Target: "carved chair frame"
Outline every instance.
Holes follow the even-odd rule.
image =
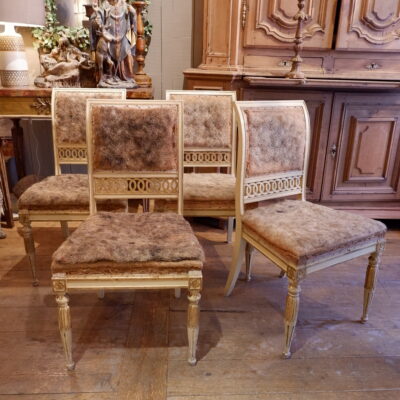
[[[365,283],[363,312],[361,322],[365,322],[368,317],[368,310],[375,288],[375,279],[384,245],[384,239],[375,239],[341,250],[329,253],[313,262],[305,262],[302,266],[287,261],[276,249],[272,247],[260,236],[244,228],[242,222],[242,218],[247,204],[291,196],[295,196],[305,202],[307,168],[310,148],[310,125],[309,116],[305,102],[301,100],[298,101],[240,101],[235,103],[235,111],[238,121],[239,128],[236,197],[236,239],[234,245],[232,262],[225,288],[225,295],[228,296],[232,293],[240,272],[243,258],[245,258],[246,268],[246,281],[251,280],[251,265],[253,250],[256,249],[281,269],[281,277],[286,274],[289,280],[289,289],[286,301],[285,322],[285,337],[283,353],[283,358],[289,358],[291,354],[290,349],[298,314],[300,287],[300,282],[309,274],[369,253],[370,255]],[[299,106],[303,107],[306,124],[306,138],[304,164],[302,170],[276,174],[270,174],[249,178],[245,177],[247,129],[243,109],[263,107],[281,107],[283,106]]]
[[[177,199],[177,213],[182,215],[183,191],[182,183],[183,165],[182,102],[178,101],[138,100],[128,100],[124,101],[104,99],[100,100],[87,100],[87,121],[88,169],[90,180],[90,210],[92,216],[96,211],[96,199],[113,198],[126,199],[149,198],[147,199],[168,198]],[[177,127],[178,147],[178,166],[176,172],[156,173],[124,173],[114,172],[105,174],[93,171],[93,141],[91,119],[92,109],[97,105],[113,105],[140,106],[144,108],[169,105],[176,105],[178,109],[178,116],[179,122]],[[52,274],[52,286],[59,308],[59,325],[68,369],[73,369],[75,365],[72,359],[71,327],[67,293],[75,290],[96,291],[104,296],[104,290],[151,289],[175,289],[176,295],[182,287],[188,289],[188,323],[187,328],[189,345],[188,352],[188,362],[192,365],[196,365],[196,351],[199,326],[199,307],[200,293],[202,286],[202,271],[193,269],[179,273],[173,272],[160,274],[159,272],[139,273],[130,272],[126,273],[78,274],[56,273]],[[176,182],[171,189],[171,181]],[[165,187],[169,188],[166,193]]]
[[[236,176],[237,133],[237,128],[235,115],[233,111],[233,105],[236,100],[236,91],[230,91],[194,90],[166,90],[166,99],[169,100],[173,94],[183,96],[187,95],[196,96],[223,96],[232,98],[232,123],[231,121],[232,133],[231,148],[218,148],[212,149],[208,148],[184,147],[184,167],[202,168],[209,167],[218,167],[216,168],[226,167],[229,173]],[[228,217],[228,223],[227,242],[231,242],[233,227],[233,218],[235,215],[235,209],[227,207],[224,202],[221,206],[217,201],[201,202],[197,202],[192,200],[189,202],[195,206],[191,209],[184,206],[184,215],[187,216],[227,217]]]
[[[23,227],[22,230],[25,245],[25,249],[29,259],[33,281],[33,285],[37,286],[39,283],[36,272],[36,255],[31,223],[35,221],[60,221],[62,232],[65,239],[69,234],[68,221],[83,221],[90,215],[90,210],[75,210],[71,209],[66,212],[63,210],[58,211],[52,210],[37,210],[21,209],[19,212],[19,220]],[[56,111],[56,97],[58,93],[62,93],[69,92],[72,96],[77,93],[119,93],[122,99],[126,99],[126,89],[76,88],[53,88],[51,102],[52,133],[55,168],[55,175],[61,175],[61,166],[64,164],[76,164],[87,165],[87,146],[72,144],[58,145],[57,138],[55,117]]]

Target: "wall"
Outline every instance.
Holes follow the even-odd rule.
[[[192,43],[193,31],[194,9],[198,7],[202,0],[152,0],[149,9],[149,18],[153,25],[153,36],[146,62],[145,70],[153,78],[154,98],[159,99],[165,98],[165,89],[183,89],[183,70],[192,66],[194,57]],[[51,145],[51,127],[49,121],[22,121],[25,133],[25,152],[26,170],[28,174],[33,173],[46,176],[54,173]],[[35,77],[40,74],[40,64],[36,49],[34,49],[30,29],[24,28],[19,31],[23,35],[28,59],[30,79],[32,84]],[[64,2],[66,6],[70,0],[60,0],[64,19],[72,22],[76,16],[77,8],[64,6]],[[4,124],[0,124],[0,136],[8,135],[9,131]],[[65,15],[69,8],[74,16]],[[74,5],[79,4],[80,0],[75,0]]]

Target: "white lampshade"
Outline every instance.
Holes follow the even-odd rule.
[[[0,0],[0,24],[5,26],[4,32],[0,33],[0,76],[3,86],[26,86],[29,84],[28,73],[28,67],[23,40],[21,35],[14,31],[14,26],[27,26],[31,27],[43,25],[45,20],[45,10],[43,0]]]

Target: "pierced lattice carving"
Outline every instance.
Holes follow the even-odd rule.
[[[217,164],[220,166],[231,166],[231,151],[185,151],[184,156],[184,161],[186,165],[213,165]]]
[[[86,147],[59,147],[58,146],[57,151],[59,162],[79,162],[86,163],[87,161],[87,151]]]
[[[130,195],[134,194],[147,195],[154,195],[177,196],[179,190],[178,177],[165,177],[157,178],[153,177],[145,178],[102,178],[96,177],[94,180],[94,189],[96,195],[108,194],[123,195]]]
[[[262,180],[251,182],[246,182],[244,188],[244,196],[245,200],[248,200],[261,198],[265,199],[269,198],[278,197],[277,195],[284,195],[297,194],[302,192],[302,174],[290,176],[270,178]]]

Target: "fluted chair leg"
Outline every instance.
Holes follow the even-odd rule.
[[[68,225],[68,221],[60,221],[61,228],[64,239],[67,239],[69,235],[70,234]]]
[[[35,247],[32,230],[31,222],[27,213],[20,212],[20,222],[22,225],[22,232],[24,240],[25,250],[28,257],[31,269],[32,277],[32,286],[38,286],[39,284],[36,273],[36,260]]]
[[[246,272],[245,279],[248,283],[251,279],[252,259],[253,259],[254,251],[254,247],[252,246],[248,243],[246,243],[245,254],[245,258]]]
[[[362,324],[368,322],[368,311],[374,295],[376,283],[377,275],[380,266],[381,258],[384,248],[385,242],[379,242],[376,247],[376,251],[369,256],[369,263],[367,269],[364,287],[364,296],[363,313],[361,319]]]
[[[233,230],[234,224],[234,217],[228,217],[227,226],[227,243],[232,243]]]
[[[300,286],[298,282],[294,280],[290,280],[289,283],[288,293],[286,299],[286,306],[284,320],[285,318],[285,338],[283,354],[283,358],[287,359],[291,357],[291,352],[290,350],[293,338],[298,316],[300,296]]]
[[[199,303],[201,296],[200,292],[202,285],[202,278],[189,279],[188,296],[189,303],[188,310],[187,330],[188,336],[188,363],[193,366],[197,363],[196,355],[198,338],[199,332]]]
[[[58,316],[59,328],[62,342],[66,359],[66,366],[68,370],[73,370],[75,366],[72,357],[72,339],[71,324],[70,309],[68,303],[68,298],[65,294],[57,294],[56,299],[58,306]]]
[[[237,235],[234,246],[234,253],[232,258],[232,262],[227,282],[225,288],[225,296],[229,296],[231,293],[235,285],[239,275],[241,267],[246,243],[244,239],[239,236],[241,232],[236,232]]]

